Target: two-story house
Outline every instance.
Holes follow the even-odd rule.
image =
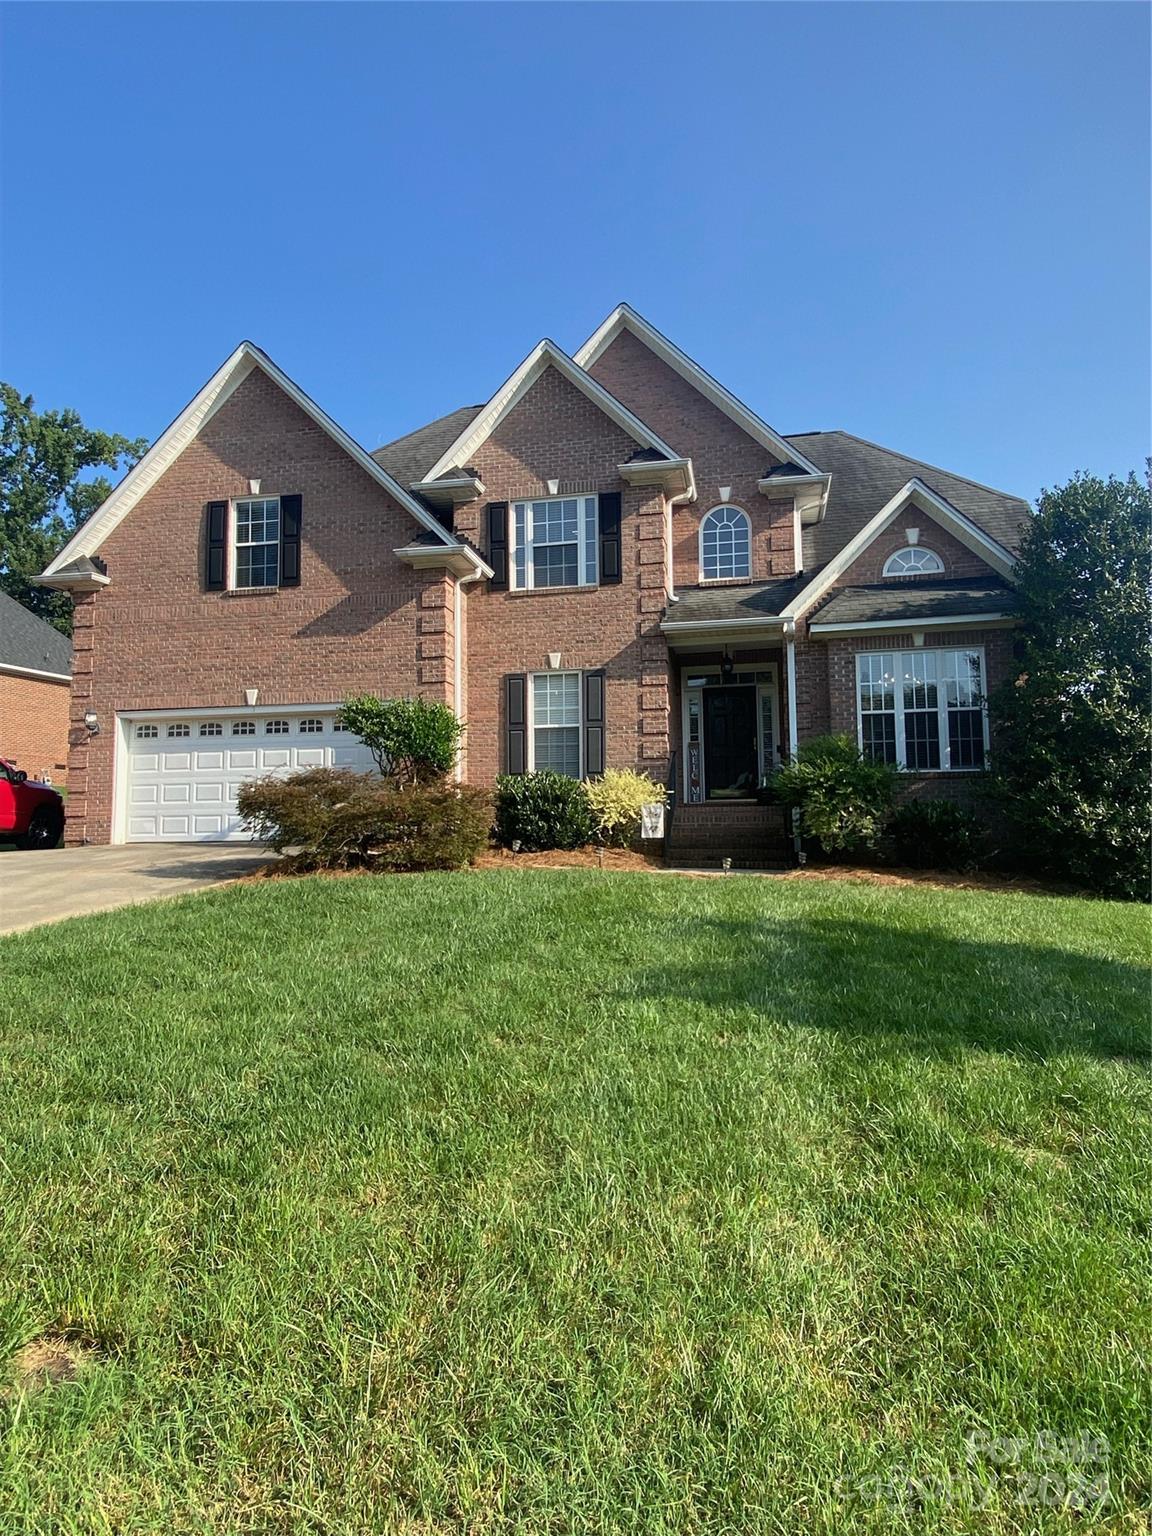
[[[694,814],[734,830],[771,769],[808,737],[839,730],[906,772],[909,791],[970,797],[991,751],[985,698],[1010,666],[1013,551],[1029,508],[1020,500],[839,431],[782,436],[625,304],[572,355],[543,340],[483,405],[463,407],[369,454],[253,344],[241,344],[40,578],[76,599],[67,836],[72,843],[242,838],[234,792],[247,777],[316,763],[369,766],[365,752],[336,722],[339,702],[356,691],[441,698],[467,722],[459,775],[474,785],[546,765],[577,776],[634,765],[675,786],[680,826]]]

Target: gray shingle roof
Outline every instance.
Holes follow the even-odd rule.
[[[739,619],[770,618],[776,616],[804,583],[804,578],[793,576],[764,583],[684,588],[677,588],[678,601],[669,605],[664,618],[671,622],[698,622]]]
[[[0,592],[0,664],[70,676],[72,663],[72,646],[70,640],[45,621],[29,611],[5,593]]]
[[[1015,611],[1016,597],[1007,584],[1000,581],[955,581],[894,583],[844,588],[834,594],[828,603],[811,616],[814,624],[852,624],[958,616],[982,616]]]
[[[483,409],[482,404],[460,408],[372,452],[371,457],[405,488],[425,478],[428,471]]]
[[[1020,531],[1031,511],[1024,501],[838,430],[790,436],[786,439],[833,478],[825,519],[803,530],[803,559],[805,570],[814,575],[913,477],[920,479],[999,542],[1014,550],[1019,544]]]

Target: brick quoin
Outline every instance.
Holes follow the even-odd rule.
[[[65,782],[68,754],[70,692],[68,683],[35,678],[0,672],[0,754],[15,767],[27,772],[30,778],[40,779],[49,778],[58,786]]]

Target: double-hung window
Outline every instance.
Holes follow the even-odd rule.
[[[540,500],[518,501],[512,504],[513,586],[517,589],[597,585],[597,496],[570,496]]]
[[[576,779],[581,778],[581,674],[577,672],[549,672],[531,675],[531,769],[550,769]]]
[[[238,588],[276,587],[280,582],[280,503],[277,497],[238,499],[234,504],[233,529],[233,587]]]
[[[915,772],[977,770],[985,768],[987,744],[983,655],[979,650],[952,649],[859,654],[857,658],[857,694],[860,744],[865,756]]]

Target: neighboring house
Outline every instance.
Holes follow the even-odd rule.
[[[474,784],[547,765],[578,776],[633,765],[676,787],[680,833],[695,817],[702,839],[741,839],[756,817],[742,804],[796,743],[829,731],[849,731],[866,750],[906,769],[909,791],[971,796],[989,759],[985,697],[1010,665],[1014,550],[1026,503],[838,431],[782,436],[623,304],[572,357],[543,340],[484,405],[460,409],[368,455],[254,345],[242,344],[41,577],[76,597],[68,839],[77,842],[242,837],[233,802],[238,783],[261,772],[324,762],[368,767],[367,753],[335,724],[339,701],[356,690],[443,699],[467,721],[460,774]]]
[[[72,649],[70,639],[7,595],[0,592],[0,756],[33,778],[63,784],[67,767],[69,735],[69,695]]]

